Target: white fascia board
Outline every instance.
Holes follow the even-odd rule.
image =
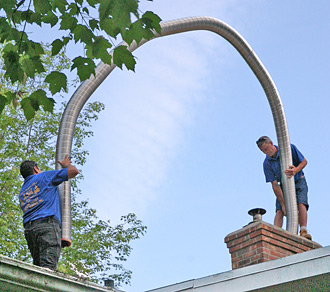
[[[222,273],[213,275],[168,286],[161,288],[148,291],[149,292],[176,292],[183,291],[187,292],[192,291],[197,292],[201,291],[206,292],[225,291],[238,292],[264,288],[314,276],[330,273],[330,246],[322,248],[262,263]]]

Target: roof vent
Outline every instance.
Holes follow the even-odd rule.
[[[108,288],[114,288],[114,280],[110,279],[106,279],[105,281],[104,279],[104,286]]]
[[[262,220],[262,215],[266,213],[266,210],[262,208],[255,208],[248,211],[249,216],[250,214],[253,218],[253,222],[261,222]]]

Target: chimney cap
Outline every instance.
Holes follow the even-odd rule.
[[[257,214],[264,215],[266,212],[266,210],[262,208],[255,208],[248,211],[249,216],[250,215],[253,216]]]

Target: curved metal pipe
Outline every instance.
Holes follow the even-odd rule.
[[[217,19],[209,17],[190,17],[161,23],[162,32],[161,35],[155,34],[155,38],[189,31],[200,30],[206,30],[214,32],[221,36],[234,46],[250,67],[262,86],[265,92],[270,105],[275,125],[279,148],[280,148],[280,159],[282,167],[292,165],[291,149],[290,145],[288,129],[283,106],[277,89],[268,72],[252,49],[242,36],[231,27],[225,23]],[[64,111],[59,130],[56,151],[56,161],[64,158],[65,154],[70,154],[72,145],[73,134],[78,116],[81,110],[86,102],[92,94],[114,69],[116,65],[107,65],[101,62],[96,69],[96,74],[81,84],[72,96]],[[282,168],[282,181],[286,206],[287,206],[287,224],[286,228],[288,231],[296,234],[298,230],[298,214],[293,177],[289,180],[284,173],[284,169]],[[66,182],[61,185],[60,190],[62,209],[62,234],[64,245],[69,245],[71,241],[71,212],[70,185]],[[147,41],[144,40],[138,46],[135,42],[127,48],[132,52]],[[56,168],[59,169],[61,165],[56,164]]]

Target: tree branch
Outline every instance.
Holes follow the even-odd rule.
[[[17,5],[13,12],[13,14],[17,11],[20,6],[24,4],[25,0],[21,0]]]
[[[27,146],[26,151],[26,156],[29,152],[29,149],[31,137],[31,135],[33,124],[31,120],[30,124],[28,138]]]

